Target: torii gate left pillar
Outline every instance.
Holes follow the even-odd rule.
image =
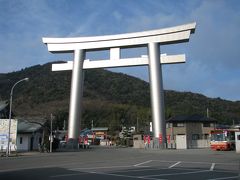
[[[68,70],[72,69],[72,79],[70,103],[68,133],[69,143],[72,148],[77,148],[80,126],[80,122],[82,106],[83,82],[83,69],[99,68],[120,67],[132,66],[149,65],[150,86],[151,92],[151,103],[154,137],[156,138],[161,137],[163,148],[166,141],[166,128],[164,110],[164,99],[161,64],[167,64],[185,62],[185,55],[160,56],[160,52],[159,45],[165,45],[179,43],[188,41],[191,33],[194,33],[195,29],[196,23],[192,23],[183,25],[170,28],[141,32],[116,35],[103,36],[72,38],[43,38],[43,42],[48,45],[49,52],[74,52],[74,63],[56,64],[52,66],[53,70]],[[125,48],[138,47],[147,46],[148,50],[148,57],[144,56],[140,58],[132,58],[120,59],[120,48]],[[85,55],[86,51],[101,50],[104,49],[110,49],[110,60],[93,61],[85,60]]]
[[[76,149],[78,144],[79,131],[81,120],[80,122],[82,111],[82,105],[83,85],[83,80],[84,82],[83,75],[84,77],[83,70],[83,64],[85,57],[85,51],[83,50],[75,50],[74,53],[74,58],[72,74],[71,90],[70,99],[69,115],[68,128],[68,140],[69,138],[68,144],[74,149]]]

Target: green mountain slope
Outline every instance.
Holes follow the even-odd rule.
[[[134,125],[138,122],[140,128],[145,128],[151,119],[150,106],[150,92],[148,83],[137,78],[131,77],[127,75],[119,73],[115,73],[101,69],[85,71],[83,113],[83,119],[82,126],[89,127],[94,120],[94,126],[108,126],[113,129],[117,129],[122,125]],[[5,100],[9,98],[10,89],[15,82],[25,77],[29,77],[30,81],[21,83],[14,89],[13,110],[16,116],[23,117],[34,117],[49,118],[51,113],[55,115],[57,119],[55,123],[60,129],[63,125],[63,120],[67,120],[68,114],[70,92],[71,76],[71,71],[51,72],[51,63],[43,65],[38,65],[23,69],[20,71],[4,74],[0,74],[0,100]],[[216,118],[221,123],[231,124],[233,120],[240,123],[240,102],[234,102],[223,100],[219,98],[215,99],[202,96],[204,95],[187,92],[165,91],[165,104],[166,118],[176,115],[183,114],[205,114],[208,107],[210,117]]]

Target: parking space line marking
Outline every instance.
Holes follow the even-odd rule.
[[[152,160],[148,160],[150,161],[147,161],[133,165],[133,166],[137,167],[138,166],[152,162]]]
[[[166,179],[161,179],[148,177],[144,178],[146,177],[142,178],[144,177],[132,176],[127,175],[115,174],[111,173],[97,172],[90,172],[88,173],[103,175],[113,176],[120,177],[131,178],[138,179],[142,179],[157,180],[164,180]]]
[[[153,177],[160,176],[170,176],[179,175],[192,174],[205,172],[209,172],[209,170],[202,170],[200,171],[195,171],[178,173],[164,174],[153,175],[141,176],[143,178]]]
[[[107,169],[111,169],[125,167],[133,167],[130,165],[126,166],[128,165],[124,166],[104,166],[96,167],[92,167],[86,168],[88,167],[84,168],[72,168],[68,170],[74,170],[72,171],[77,170],[86,170],[90,169],[88,170],[93,169],[102,169],[106,168]]]
[[[121,173],[128,172],[132,172],[145,171],[155,171],[160,169],[154,169],[156,168],[152,169],[148,168],[147,169],[141,168],[135,168],[137,169],[132,169],[118,170],[114,171],[114,173],[118,173],[121,172],[119,173],[123,172]],[[143,167],[142,165],[141,167]]]
[[[172,168],[176,166],[182,162],[180,161],[176,163],[168,167],[168,168]]]
[[[213,171],[215,167],[215,163],[212,163],[211,168],[210,166],[210,171]]]
[[[213,164],[211,162],[207,162],[195,161],[182,161],[182,163],[186,163],[199,164]],[[227,165],[227,166],[234,165],[238,165],[238,163],[229,163],[219,162],[214,164]],[[175,161],[161,160],[153,160],[151,161],[165,162],[177,162]]]
[[[50,176],[50,178],[56,178],[63,177],[76,176],[80,175],[89,174],[87,171],[87,173],[83,172],[84,173],[76,173],[66,174],[62,174]]]
[[[234,179],[232,178],[236,179],[234,178],[239,178],[239,176],[233,176],[231,177],[223,177],[212,179],[207,179],[210,180],[216,180],[229,179]]]

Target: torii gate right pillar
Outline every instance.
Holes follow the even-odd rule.
[[[158,43],[149,43],[148,45],[149,65],[149,72],[150,84],[151,100],[152,118],[153,122],[153,126],[154,138],[161,138],[162,144],[163,145],[159,147],[163,149],[166,142],[166,125],[165,121],[164,104],[164,95],[162,77],[162,72],[161,63],[159,63],[160,55],[160,48]]]

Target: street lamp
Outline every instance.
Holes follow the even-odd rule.
[[[12,103],[13,90],[16,85],[23,81],[28,81],[29,79],[30,78],[26,78],[22,79],[18,81],[12,86],[10,94],[10,103],[9,116],[9,120],[8,135],[8,142],[7,147],[6,156],[9,156],[10,152],[10,137],[11,123],[11,117]]]

